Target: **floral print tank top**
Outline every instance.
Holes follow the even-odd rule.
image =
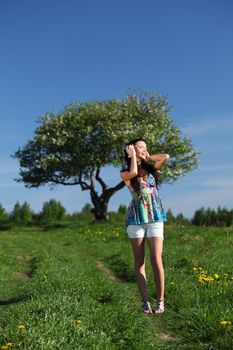
[[[126,222],[126,226],[133,224],[139,224],[152,222],[159,221],[167,221],[165,212],[163,208],[161,200],[156,184],[154,176],[143,169],[140,169],[143,171],[137,175],[139,175],[137,179],[140,185],[140,189],[139,193],[136,193],[131,185],[128,187],[130,191],[132,196],[132,200],[129,205],[127,211]]]

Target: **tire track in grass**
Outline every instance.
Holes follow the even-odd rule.
[[[29,280],[36,274],[38,267],[39,258],[35,256],[34,257],[30,256],[17,256],[18,261],[19,260],[22,260],[27,262],[28,271],[26,272],[16,271],[14,274],[15,277],[20,280]]]
[[[121,281],[122,283],[121,279],[116,276],[102,261],[98,260],[96,260],[96,264],[98,269],[104,273],[111,281],[120,283]]]
[[[180,339],[176,338],[175,337],[165,333],[160,333],[159,336],[160,339],[166,341],[172,341],[170,342],[180,341]]]
[[[17,279],[22,280],[30,280],[31,278],[27,273],[23,272],[20,272],[18,271],[14,273],[14,275]]]

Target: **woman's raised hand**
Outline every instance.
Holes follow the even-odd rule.
[[[128,157],[130,157],[130,158],[134,155],[136,155],[135,149],[133,145],[130,145],[126,147],[126,152],[128,153]]]
[[[147,150],[146,152],[146,156],[145,161],[150,161],[150,156]]]

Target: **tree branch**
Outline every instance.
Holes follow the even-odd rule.
[[[100,195],[99,197],[97,191],[95,191],[94,174],[95,170],[93,169],[90,174],[90,179],[91,183],[90,188],[90,194],[92,202],[94,206],[94,208],[92,210],[93,213],[100,210],[100,205],[101,199]]]
[[[96,172],[96,176],[95,177],[97,181],[101,184],[103,192],[106,190],[107,186],[105,182],[101,179],[99,175],[100,173],[100,168],[97,168]]]
[[[53,182],[51,183],[66,185],[64,186],[80,185],[82,190],[86,190],[91,189],[91,186],[86,183],[87,182],[82,181],[81,176],[79,176],[79,180],[77,181],[69,182],[61,180],[55,179],[57,178],[50,177],[48,182]]]
[[[124,187],[125,185],[124,181],[119,182],[115,187],[113,187],[109,188],[104,191],[103,192],[101,196],[101,199],[104,200],[109,200],[110,197],[116,192]]]
[[[90,185],[89,185],[84,181],[82,181],[82,172],[79,176],[79,183],[81,187],[82,191],[87,190],[91,188]]]
[[[91,181],[90,190],[94,192],[95,192],[95,188],[94,177],[94,169],[90,174],[90,183]]]

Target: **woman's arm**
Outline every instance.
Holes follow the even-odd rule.
[[[157,170],[161,169],[166,163],[169,158],[169,155],[167,154],[161,154],[149,155],[148,153],[148,157],[147,155],[146,161],[155,161],[155,164],[154,162],[153,167]]]
[[[136,153],[133,145],[129,145],[127,152],[129,156],[131,159],[130,170],[128,171],[121,172],[120,175],[121,177],[125,182],[137,176],[138,170],[136,159]]]

